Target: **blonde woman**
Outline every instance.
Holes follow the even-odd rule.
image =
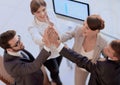
[[[31,12],[34,17],[33,23],[31,25],[28,29],[31,36],[36,45],[38,45],[41,51],[42,47],[43,49],[44,44],[42,40],[45,29],[49,26],[53,26],[57,29],[59,28],[55,14],[50,11],[47,10],[47,5],[45,1],[43,0],[32,0],[30,6]],[[56,53],[56,50],[52,50],[51,55],[44,64],[45,67],[50,71],[50,75],[52,82],[53,82],[57,85],[62,85],[62,84],[59,74],[59,68],[62,58],[63,57],[59,55],[57,51]]]

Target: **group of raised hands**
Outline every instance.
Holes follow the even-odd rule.
[[[57,32],[54,28],[53,26],[48,26],[48,27],[45,31],[43,37],[43,41],[46,47],[47,46],[49,48],[52,46],[58,47],[60,44],[60,38]]]

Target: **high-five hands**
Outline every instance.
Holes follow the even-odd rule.
[[[43,41],[47,47],[49,47],[53,46],[58,47],[60,43],[60,39],[58,34],[56,30],[55,30],[53,26],[48,26],[48,27],[45,31],[43,37]]]

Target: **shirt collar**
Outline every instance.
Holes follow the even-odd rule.
[[[48,23],[44,22],[39,21],[35,16],[34,18],[35,24],[39,25],[43,24],[47,24]]]
[[[15,52],[7,51],[8,54],[15,56],[20,56],[20,50],[19,52]]]

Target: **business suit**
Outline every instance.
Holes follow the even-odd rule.
[[[75,29],[74,31],[67,33],[62,36],[61,41],[64,42],[72,38],[74,38],[74,44],[72,49],[78,53],[81,53],[81,50],[83,46],[82,46],[84,42],[85,37],[83,35],[83,31],[82,33],[81,27],[79,24]],[[97,39],[95,47],[93,50],[94,50],[93,55],[91,55],[92,57],[92,62],[95,63],[98,59],[100,56],[100,54],[102,50],[107,44],[106,40],[102,37],[101,36],[99,33],[97,36]],[[75,85],[80,85],[81,82],[83,84],[86,79],[87,75],[88,77],[88,72],[84,70],[77,66],[75,66]]]
[[[42,50],[39,54],[37,58],[35,60],[34,58],[28,51],[24,50],[23,50],[27,55],[29,58],[29,59],[24,58],[19,56],[15,56],[11,55],[6,52],[4,52],[4,62],[5,68],[10,75],[15,79],[15,85],[43,85],[43,79],[44,77],[42,72],[40,68],[41,68],[43,62],[44,63],[46,60],[50,55],[50,53],[43,49]]]
[[[0,80],[2,81],[7,85],[13,84],[14,82],[13,76],[12,78],[6,71],[3,64],[3,58],[4,57],[0,56]]]
[[[84,68],[91,73],[91,75],[90,80],[88,85],[120,85],[120,63],[119,59],[118,61],[113,61],[108,59],[102,60],[100,60],[95,63],[94,63],[86,57],[81,55],[82,54],[79,54],[74,51],[70,49],[68,49],[64,47],[60,52],[61,55],[67,58],[73,62],[77,64],[78,67],[80,67]]]

